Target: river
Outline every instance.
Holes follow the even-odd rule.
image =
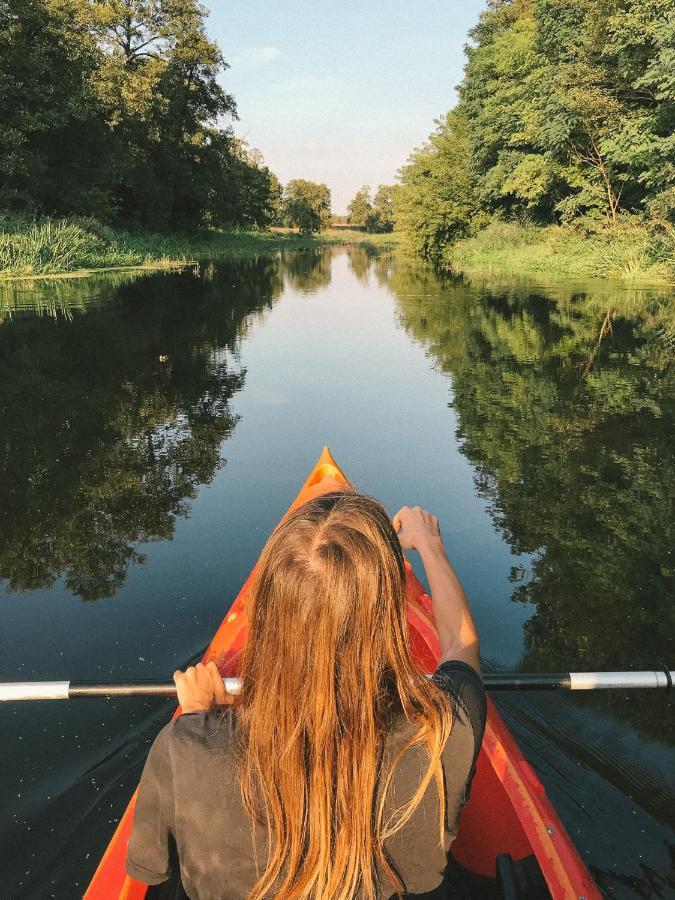
[[[422,504],[439,515],[446,544],[475,610],[486,670],[551,671],[675,667],[675,440],[675,295],[664,289],[596,282],[554,283],[437,274],[427,266],[358,248],[271,254],[208,262],[186,271],[0,284],[0,680],[164,678],[202,652],[274,527],[326,443],[357,487],[380,498],[392,512],[404,504]],[[672,700],[664,693],[510,695],[498,704],[599,883],[608,897],[674,897],[675,735]],[[80,897],[135,785],[150,742],[172,711],[169,700],[86,700],[0,707],[0,863],[3,898]]]

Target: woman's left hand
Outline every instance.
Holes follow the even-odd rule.
[[[214,706],[229,705],[234,702],[234,697],[226,693],[222,677],[214,661],[205,664],[199,663],[193,667],[189,667],[184,673],[178,670],[172,675],[177,688],[178,700],[183,713],[188,713],[211,710]]]

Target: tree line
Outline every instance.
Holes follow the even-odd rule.
[[[206,10],[195,0],[0,0],[0,209],[4,214],[95,217],[108,224],[165,230],[202,228],[265,227],[271,224],[292,224],[307,232],[318,231],[330,221],[330,192],[327,187],[300,179],[292,180],[284,190],[259,153],[235,135],[232,124],[237,118],[236,100],[217,81],[228,66],[219,47],[206,35]]]
[[[95,216],[105,221],[150,225],[154,228],[211,225],[257,225],[269,222],[281,186],[258,154],[235,136],[230,123],[238,116],[234,98],[219,85],[217,76],[228,67],[219,48],[205,33],[205,10],[194,0],[2,0],[0,14],[0,205],[6,210],[43,214]]]
[[[401,171],[401,184],[395,192],[396,224],[414,248],[426,256],[435,256],[448,244],[476,232],[494,218],[544,225],[572,223],[589,229],[614,225],[631,216],[646,220],[675,242],[675,4],[670,0],[491,0],[470,35],[464,76],[455,107],[438,121],[426,144],[414,152]]]

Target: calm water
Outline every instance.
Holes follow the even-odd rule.
[[[426,505],[440,516],[447,545],[470,596],[479,626],[486,668],[537,670],[650,668],[674,661],[675,295],[595,283],[568,286],[439,278],[431,269],[358,250],[268,256],[202,265],[198,273],[105,277],[0,287],[0,680],[164,677],[202,651],[281,515],[326,442],[357,486],[381,498],[392,512],[405,502]],[[603,889],[612,897],[673,897],[675,889],[675,742],[673,708],[666,695],[646,692],[603,696],[512,696],[499,704]],[[0,707],[0,863],[3,897],[80,897],[135,783],[149,743],[172,711],[170,701],[89,701]]]

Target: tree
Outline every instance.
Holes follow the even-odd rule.
[[[451,113],[437,123],[437,130],[431,136],[428,143],[414,153],[400,173],[402,183],[395,191],[395,220],[411,248],[426,258],[436,257],[445,245],[468,234],[474,220],[478,218],[480,210],[476,189],[469,162],[470,147],[464,121],[458,114]]]
[[[387,233],[393,231],[394,225],[394,194],[395,186],[380,184],[374,198],[373,208],[366,218],[365,224],[367,232],[376,233]]]
[[[199,225],[208,206],[208,192],[217,163],[230,136],[227,130],[216,126],[219,119],[236,117],[236,104],[217,82],[218,74],[227,67],[218,46],[207,38],[204,25],[205,11],[195,0],[96,0],[86,8],[85,17],[101,51],[101,61],[93,84],[105,112],[115,156],[116,189],[121,216],[144,223],[160,223],[180,227]],[[209,170],[209,186],[200,176],[204,170]]]
[[[373,209],[370,198],[370,187],[366,185],[361,188],[356,194],[348,206],[348,220],[349,224],[359,227],[365,227],[369,216],[371,215]]]
[[[330,224],[331,206],[331,197],[329,188],[325,184],[308,181],[303,179],[294,179],[287,184],[284,193],[284,206],[286,218],[290,225],[298,227],[301,233],[308,234],[319,232]]]
[[[277,176],[270,171],[269,176],[269,194],[268,198],[269,220],[269,224],[273,226],[284,226],[283,188]]]
[[[216,227],[229,227],[262,228],[274,223],[278,219],[281,200],[281,187],[277,178],[264,163],[260,153],[229,133],[213,135],[210,151],[214,156],[206,158],[203,169],[198,173],[204,183],[199,188],[199,193],[203,196],[205,209],[204,218],[207,223]]]
[[[675,220],[675,82],[672,63],[675,38],[675,4],[666,0],[494,0],[481,15],[466,50],[467,62],[456,108],[441,121],[425,146],[414,152],[402,172],[403,188],[398,194],[402,207],[395,217],[409,244],[427,255],[486,223],[491,217],[543,224],[573,222],[582,217],[596,228],[615,225],[622,214],[653,215],[665,228]],[[454,183],[471,193],[463,203]]]
[[[111,202],[108,186],[102,178],[100,162],[104,149],[105,126],[91,84],[99,59],[96,45],[86,31],[80,32],[77,26],[77,2],[37,0],[1,0],[0,5],[0,188],[0,208],[15,210],[87,213],[109,211]]]
[[[280,189],[258,154],[235,138],[230,123],[236,116],[235,100],[219,85],[218,77],[228,68],[217,45],[206,36],[205,9],[195,0],[0,0],[0,207],[33,213],[95,215],[107,221],[164,229],[209,226],[264,226],[274,217]]]

